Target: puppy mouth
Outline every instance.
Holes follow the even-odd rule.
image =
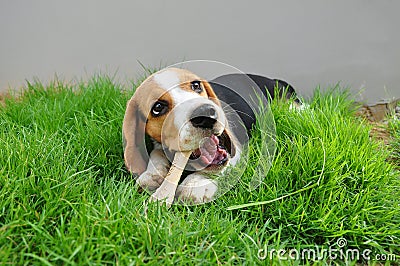
[[[224,164],[228,159],[228,152],[225,146],[223,146],[220,137],[221,136],[212,135],[209,137],[207,137],[202,140],[199,146],[199,148],[193,151],[190,157],[191,161],[192,160],[200,159],[198,160],[206,167],[216,166],[220,166]]]

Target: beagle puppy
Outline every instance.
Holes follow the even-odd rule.
[[[240,157],[242,145],[247,141],[255,121],[255,113],[257,113],[257,104],[251,102],[251,98],[257,99],[260,91],[262,96],[273,99],[277,87],[280,97],[291,98],[295,96],[294,90],[289,84],[279,80],[272,80],[262,76],[248,74],[230,74],[222,76],[210,81],[205,80],[188,70],[175,68],[166,68],[150,76],[141,83],[128,103],[123,123],[123,136],[125,165],[130,172],[138,175],[137,182],[141,187],[156,194],[159,187],[163,184],[171,166],[172,159],[177,152],[191,152],[185,170],[184,178],[174,192],[175,201],[196,204],[212,201],[218,190],[218,182],[209,178],[209,174],[222,173],[227,166],[235,164]],[[295,98],[294,102],[299,103],[299,99]]]

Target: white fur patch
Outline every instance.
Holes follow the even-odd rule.
[[[303,103],[300,105],[292,103],[291,103],[289,107],[289,110],[302,111],[310,108],[310,105],[306,103]]]
[[[154,79],[155,81],[160,87],[166,89],[164,90],[168,90],[180,84],[180,81],[178,75],[175,71],[168,69],[154,75]]]
[[[189,100],[199,98],[199,100],[201,100],[205,99],[197,94],[198,93],[186,91],[179,87],[177,87],[170,90],[169,91],[169,92],[171,96],[174,101],[174,104],[177,105]]]

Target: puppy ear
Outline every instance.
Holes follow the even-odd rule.
[[[211,86],[207,81],[202,81],[202,83],[210,100],[214,102],[216,104],[221,107],[221,105],[220,101],[219,101],[217,96]]]
[[[140,112],[138,108],[137,100],[134,95],[128,102],[123,122],[123,132],[124,154],[125,164],[128,170],[133,173],[139,174],[139,175],[145,171],[147,167],[148,155],[146,151],[145,140],[145,117]]]

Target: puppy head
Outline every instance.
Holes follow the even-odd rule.
[[[135,93],[128,103],[123,124],[124,145],[125,149],[124,153],[126,166],[132,172],[140,174],[145,171],[148,158],[144,144],[144,136],[147,135],[169,151],[193,151],[189,163],[195,170],[200,169],[213,172],[222,170],[228,163],[229,159],[235,155],[236,141],[230,132],[228,122],[222,109],[221,104],[208,82],[186,70],[174,68],[168,68],[150,76],[137,88]]]

